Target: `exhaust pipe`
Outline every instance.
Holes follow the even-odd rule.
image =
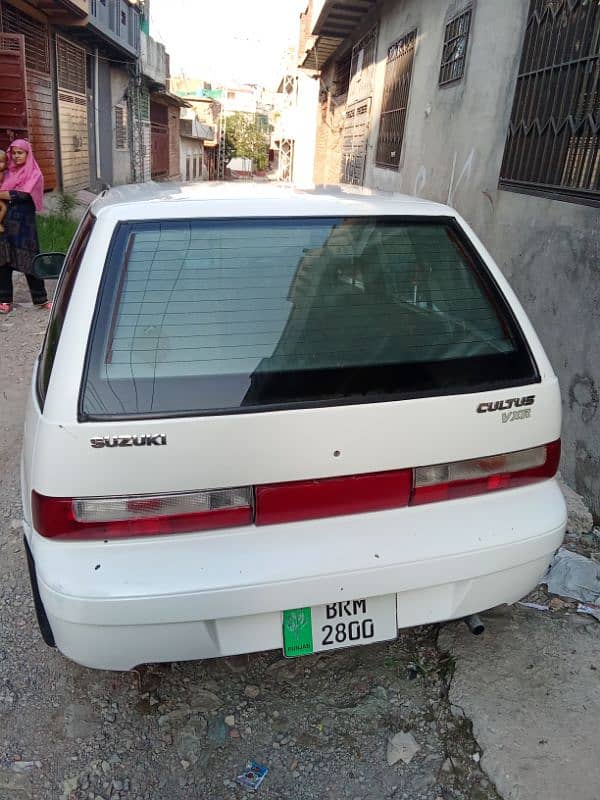
[[[480,635],[485,631],[485,626],[478,614],[474,614],[464,618],[464,621],[473,635]]]

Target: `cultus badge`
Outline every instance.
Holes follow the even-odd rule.
[[[518,398],[512,398],[504,400],[480,403],[477,408],[477,413],[482,413],[498,411],[506,411],[512,409],[518,409],[524,407],[533,405],[535,401],[535,395]]]

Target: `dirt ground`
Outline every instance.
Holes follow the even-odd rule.
[[[19,485],[19,461],[22,421],[32,366],[42,341],[47,315],[29,305],[26,288],[19,275],[15,311],[0,321],[0,631],[0,799],[79,800],[201,798],[236,798],[248,793],[233,782],[250,758],[270,769],[257,794],[265,800],[339,798],[429,800],[498,797],[478,765],[479,750],[472,737],[468,721],[455,719],[449,711],[448,690],[453,664],[437,647],[437,627],[408,632],[395,643],[288,661],[277,651],[242,658],[151,666],[129,673],[96,672],[77,666],[43,644],[36,627],[21,540]],[[388,739],[401,732],[410,733],[419,749],[408,763],[387,764]]]
[[[473,720],[494,756],[490,759],[473,737],[473,725],[465,706],[477,687],[469,688],[469,674],[477,664],[486,673],[511,647],[494,652],[493,664],[484,637],[465,636],[466,626],[444,626],[446,642],[442,648],[439,625],[404,632],[396,642],[289,661],[276,651],[229,659],[145,666],[128,673],[91,671],[70,662],[43,644],[36,627],[21,540],[19,485],[19,461],[23,413],[33,364],[43,337],[47,316],[30,305],[24,284],[19,284],[15,312],[0,319],[0,722],[0,800],[170,800],[174,798],[213,800],[248,796],[234,781],[251,758],[270,770],[255,796],[268,800],[383,800],[496,800],[500,797],[490,776],[495,770],[507,787],[512,784],[501,755],[503,738],[512,735],[505,727],[495,739],[485,696],[472,706]],[[394,753],[389,741],[399,733],[409,749]],[[460,675],[460,694],[452,694],[454,676]],[[587,797],[574,791],[564,797]]]

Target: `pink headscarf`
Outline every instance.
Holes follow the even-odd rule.
[[[30,194],[37,211],[41,213],[43,206],[44,179],[40,168],[33,154],[30,143],[22,138],[13,141],[7,151],[8,168],[1,186],[2,191],[16,190]],[[13,148],[21,149],[29,153],[26,161],[20,168],[13,162],[12,153]]]

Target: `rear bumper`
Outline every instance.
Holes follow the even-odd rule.
[[[121,542],[65,543],[48,541],[31,532],[27,532],[36,567],[40,593],[58,648],[70,658],[89,667],[126,670],[140,663],[206,658],[282,647],[281,610],[384,594],[397,594],[398,628],[461,617],[501,603],[514,602],[535,586],[564,537],[567,510],[555,480],[536,485],[501,493],[426,506],[307,522]]]

